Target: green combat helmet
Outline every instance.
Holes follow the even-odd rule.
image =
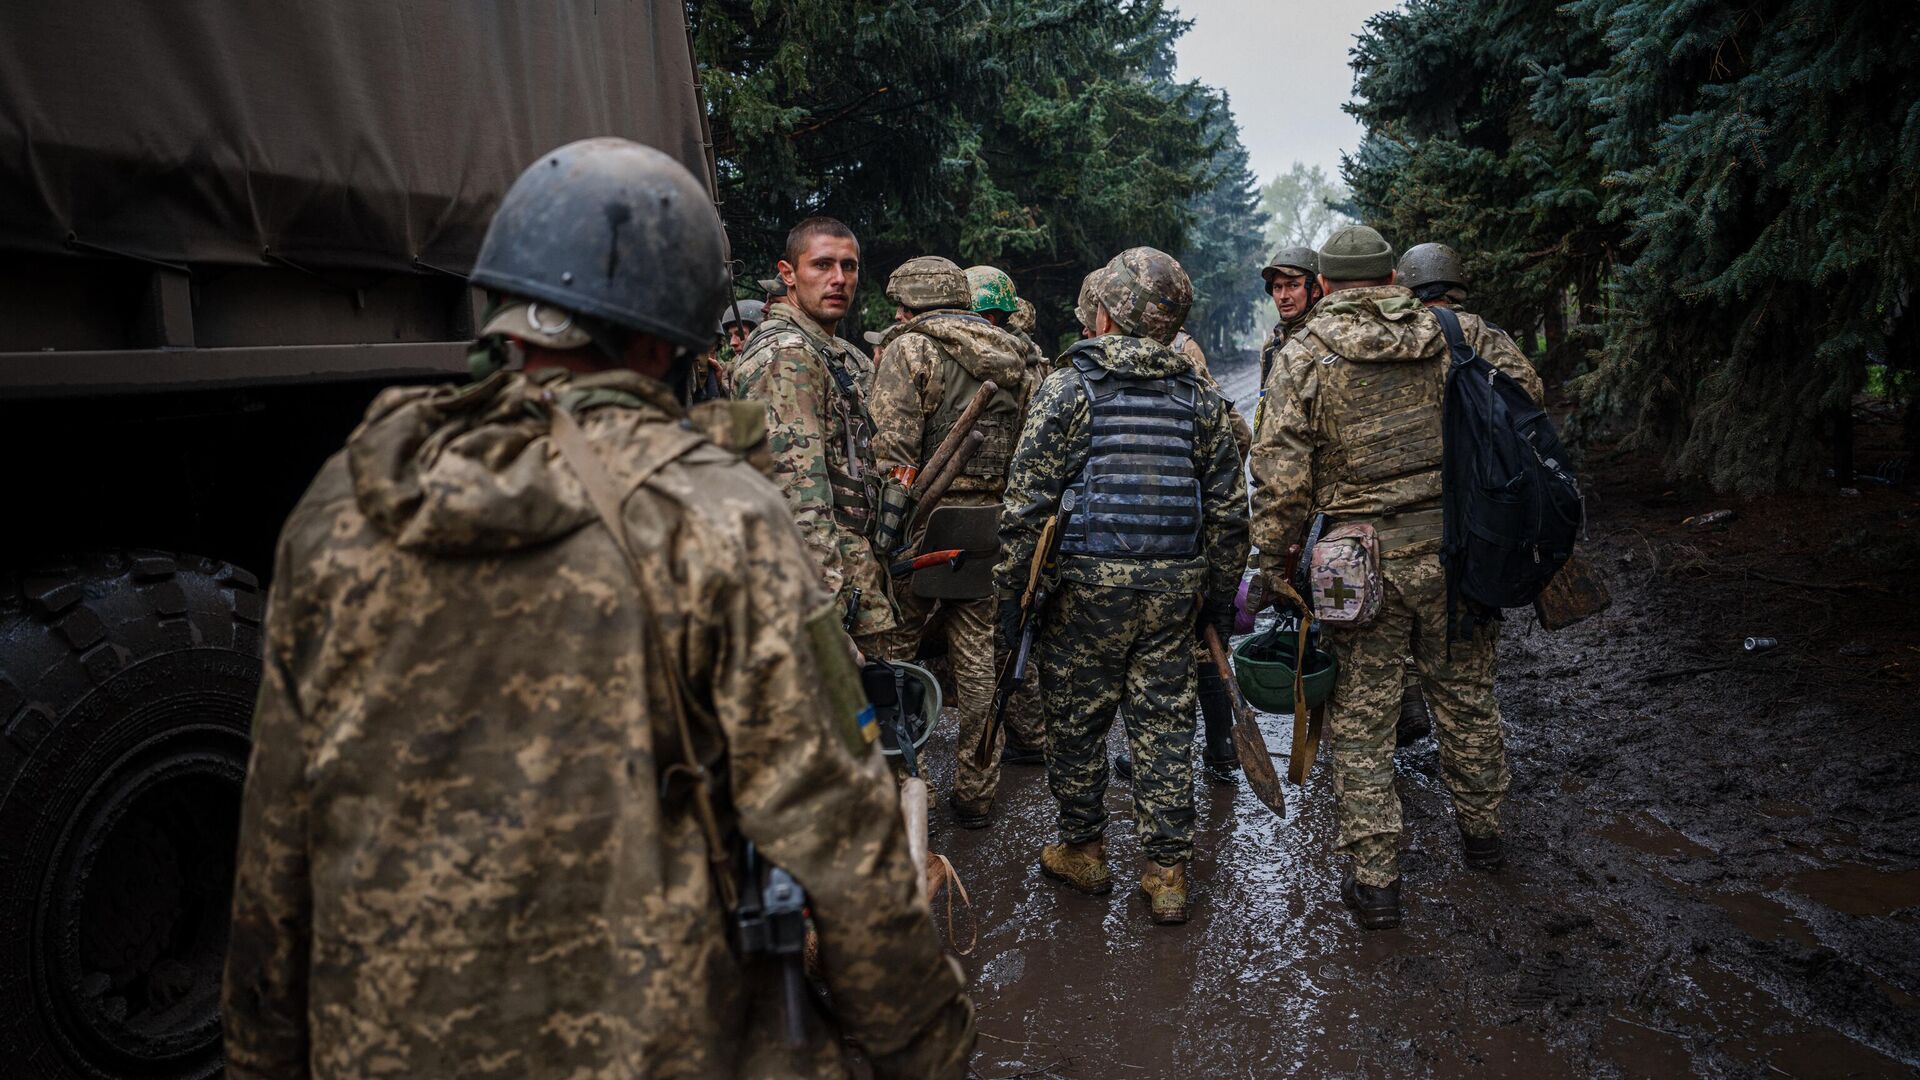
[[[1232,650],[1236,680],[1249,704],[1264,712],[1291,714],[1294,710],[1294,666],[1298,653],[1298,633],[1294,630],[1281,630],[1277,623],[1273,628],[1242,640]],[[1302,683],[1306,704],[1310,707],[1320,705],[1330,694],[1339,670],[1336,658],[1321,646],[1309,644]]]
[[[980,265],[967,268],[965,274],[971,291],[971,310],[976,313],[996,310],[1007,316],[1013,315],[1018,309],[1017,298],[1013,282],[1005,272],[991,266]]]
[[[1024,298],[1016,298],[1016,310],[1008,319],[1008,327],[1020,333],[1030,336],[1034,333],[1037,323],[1037,313],[1033,304]]]
[[[1106,273],[1106,267],[1102,266],[1088,273],[1083,279],[1075,306],[1075,313],[1078,320],[1089,333],[1093,331],[1095,320],[1094,314],[1099,286]]]
[[[1114,257],[1106,266],[1107,273],[1098,286],[1095,297],[1121,332],[1169,344],[1182,327],[1193,301],[1193,288],[1188,275],[1174,258],[1157,249],[1143,246],[1129,249]]]
[[[956,263],[941,256],[919,256],[905,262],[889,277],[885,292],[886,297],[910,311],[919,312],[937,309],[968,309],[973,298],[967,276]]]
[[[1363,225],[1350,225],[1335,231],[1318,251],[1318,272],[1331,281],[1361,281],[1387,278],[1394,270],[1395,258],[1393,249],[1378,231]]]
[[[1401,284],[1409,288],[1423,301],[1449,296],[1457,302],[1464,302],[1468,282],[1464,267],[1457,253],[1448,246],[1437,243],[1423,243],[1408,249],[1400,259],[1398,269]]]
[[[1282,273],[1313,275],[1319,272],[1317,253],[1310,246],[1302,245],[1293,245],[1281,248],[1261,271],[1262,279],[1271,287],[1274,278]]]

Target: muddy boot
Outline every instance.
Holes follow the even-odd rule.
[[[1464,860],[1468,866],[1490,871],[1498,869],[1503,864],[1504,856],[1502,840],[1499,835],[1475,836],[1463,832],[1462,836]]]
[[[1360,927],[1371,930],[1398,928],[1401,921],[1398,878],[1387,887],[1380,888],[1359,884],[1349,869],[1340,887],[1342,901],[1353,910]]]
[[[1140,888],[1149,902],[1151,919],[1155,924],[1176,925],[1187,923],[1187,887],[1184,862],[1168,866],[1150,863],[1141,880]]]
[[[1199,701],[1203,716],[1204,742],[1202,761],[1205,773],[1214,783],[1231,784],[1236,780],[1234,772],[1240,763],[1232,737],[1233,714],[1227,685],[1216,673],[1210,678],[1204,675],[1200,680]]]
[[[1417,686],[1410,684],[1404,687],[1400,715],[1396,725],[1396,747],[1405,747],[1428,735],[1431,730],[1431,721],[1422,693]]]
[[[1126,751],[1122,751],[1114,757],[1112,766],[1113,771],[1119,778],[1130,782],[1133,778],[1133,764],[1130,757]]]
[[[1112,882],[1105,858],[1103,837],[1081,844],[1059,843],[1043,846],[1040,858],[1040,869],[1045,876],[1089,895],[1105,895],[1111,891]]]
[[[977,807],[963,803],[950,794],[948,802],[954,822],[962,828],[975,830],[987,827],[991,820],[991,805]]]
[[[1019,741],[1009,732],[1001,754],[1001,762],[1005,765],[1041,765],[1045,763],[1044,753],[1041,748],[1027,745]]]

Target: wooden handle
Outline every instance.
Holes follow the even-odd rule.
[[[918,527],[937,507],[947,490],[956,479],[967,461],[984,441],[985,434],[977,431],[969,431],[958,450],[947,458],[938,474],[918,497],[912,517],[906,530],[906,535],[912,537]]]
[[[934,452],[920,468],[912,493],[918,499],[926,498],[952,458],[963,456],[962,447],[991,398],[999,391],[997,384],[990,380],[983,382]]]

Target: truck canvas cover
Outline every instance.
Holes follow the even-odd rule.
[[[284,264],[313,269],[467,272],[493,209],[515,176],[542,151],[585,136],[619,135],[658,147],[709,178],[681,0],[167,0],[11,0],[0,7],[0,252],[116,254],[172,263]]]

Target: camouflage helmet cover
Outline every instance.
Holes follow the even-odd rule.
[[[1016,299],[1016,310],[1008,319],[1008,326],[1017,331],[1030,336],[1036,330],[1037,314],[1034,304],[1022,297]]]
[[[1468,284],[1463,264],[1455,251],[1446,245],[1435,243],[1423,243],[1409,248],[1402,256],[1398,265],[1400,284],[1416,289],[1424,285],[1444,283],[1463,287]]]
[[[1084,277],[1075,306],[1075,314],[1082,326],[1091,332],[1095,321],[1094,311],[1098,302],[1097,297],[1100,284],[1107,272],[1107,267],[1101,266],[1090,272]]]
[[[1319,269],[1317,253],[1308,245],[1291,245],[1279,249],[1262,270],[1262,278],[1270,286],[1276,276],[1284,272],[1291,276],[1303,274],[1310,275],[1318,273]]]
[[[1011,278],[1003,271],[991,266],[979,265],[965,269],[971,296],[971,310],[977,313],[988,311],[998,311],[1011,316],[1017,309],[1017,295]]]
[[[969,309],[972,297],[967,276],[957,264],[942,256],[918,256],[905,262],[889,277],[885,291],[886,296],[897,304],[915,312],[944,308]]]
[[[1129,249],[1114,257],[1106,266],[1107,273],[1100,283],[1095,297],[1121,332],[1169,344],[1182,327],[1193,302],[1193,288],[1189,277],[1176,259],[1157,249],[1143,246]]]

